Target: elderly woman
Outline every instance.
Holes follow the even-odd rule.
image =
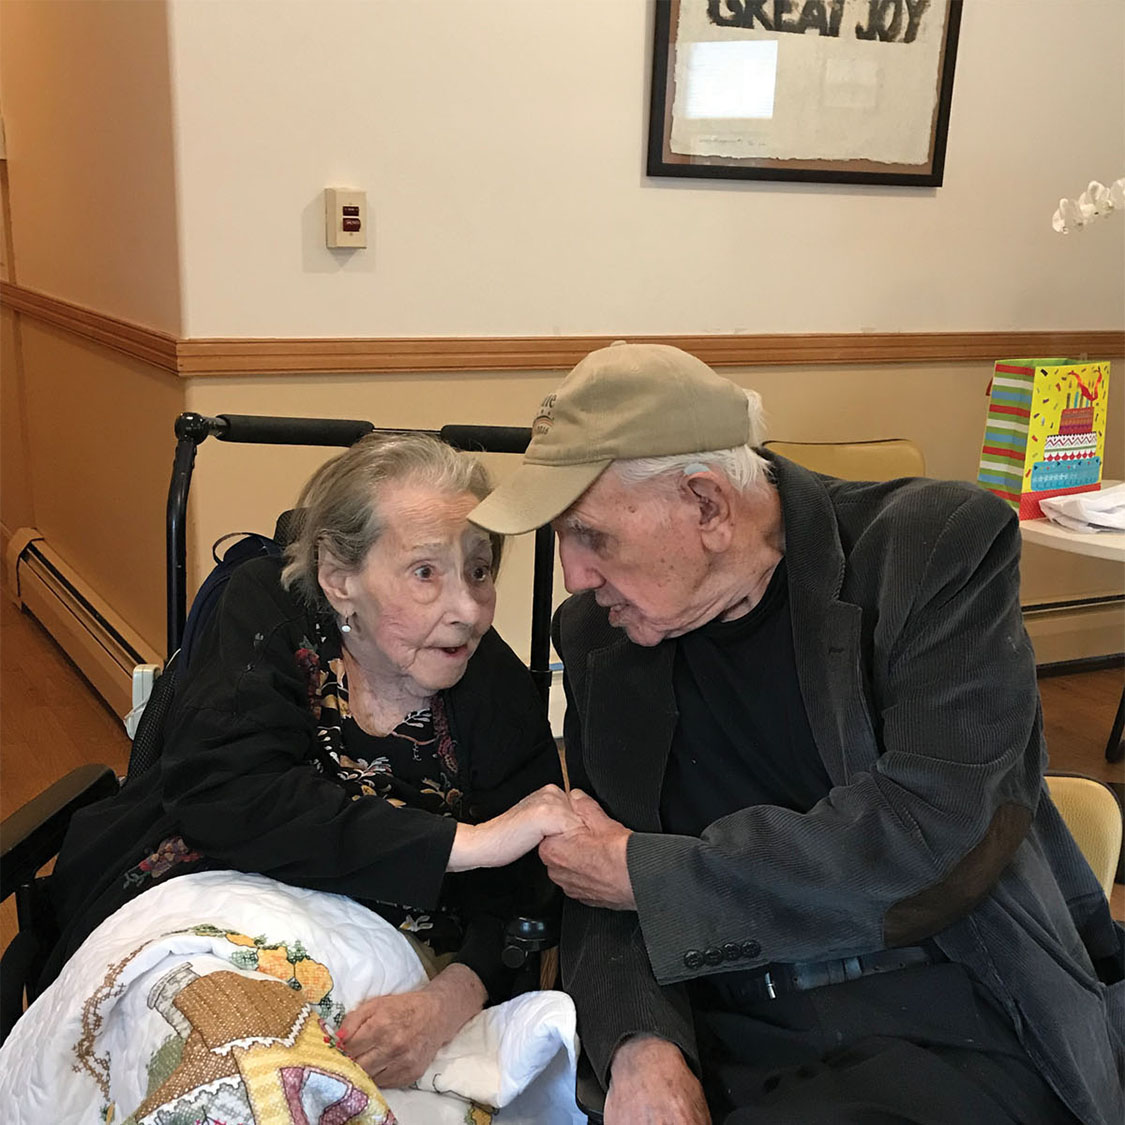
[[[490,1000],[504,999],[512,981],[500,958],[505,921],[527,909],[541,889],[542,869],[533,851],[544,837],[577,824],[562,790],[559,758],[529,673],[492,628],[500,541],[467,522],[466,515],[490,489],[481,464],[425,436],[371,436],[321,467],[303,490],[301,531],[283,560],[260,558],[237,568],[197,643],[171,715],[161,762],[104,804],[79,815],[59,861],[55,883],[60,917],[73,920],[61,946],[63,957],[122,902],[176,874],[212,868],[262,873],[289,884],[350,895],[412,935],[432,978],[422,990],[369,999],[347,1015],[340,1032],[347,1050],[382,1087],[404,1086],[419,1077],[438,1049]]]

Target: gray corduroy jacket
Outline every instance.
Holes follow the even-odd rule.
[[[627,860],[638,909],[627,913],[566,904],[561,952],[564,985],[576,1000],[584,1044],[603,1081],[615,1046],[630,1033],[654,1032],[676,1043],[696,1062],[691,1011],[682,981],[717,971],[854,955],[933,938],[951,960],[962,963],[998,997],[1033,1060],[1065,1103],[1086,1125],[1120,1125],[1125,998],[1120,978],[1124,931],[1111,920],[1104,895],[1046,794],[1042,779],[1046,759],[1033,656],[1018,605],[1020,534],[1015,516],[1001,501],[972,485],[922,480],[859,484],[819,476],[777,456],[769,456],[782,503],[791,612],[800,687],[816,743],[834,788],[805,815],[772,806],[753,806],[714,822],[698,839],[661,833],[660,789],[677,717],[672,690],[673,643],[641,648],[613,629],[589,592],[567,600],[556,614],[553,639],[564,661],[568,703],[565,732],[569,776],[631,830]]]

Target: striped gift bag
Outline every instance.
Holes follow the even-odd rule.
[[[1038,360],[999,360],[995,365],[977,483],[1009,502],[1022,520],[1041,517],[1040,500],[1052,496],[1097,490],[1101,480],[1105,438],[1110,365],[1060,359]]]

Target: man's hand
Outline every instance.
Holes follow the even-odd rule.
[[[590,906],[635,911],[636,906],[626,861],[626,847],[631,831],[605,814],[597,802],[579,789],[570,792],[570,805],[583,824],[579,827],[545,838],[539,847],[539,854],[547,868],[549,877],[570,897]]]
[[[711,1118],[700,1083],[675,1045],[663,1039],[639,1036],[627,1040],[615,1052],[611,1066],[610,1084],[604,1108],[604,1125],[710,1125]]]
[[[380,1087],[391,1089],[412,1085],[425,1071],[439,1048],[452,1039],[465,1023],[482,1009],[487,994],[477,974],[462,964],[450,964],[421,990],[367,999],[346,1015],[339,1032],[340,1045]]]

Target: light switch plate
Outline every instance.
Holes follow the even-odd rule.
[[[366,193],[362,190],[346,188],[325,188],[326,245],[330,248],[365,248],[367,244],[367,216]]]

